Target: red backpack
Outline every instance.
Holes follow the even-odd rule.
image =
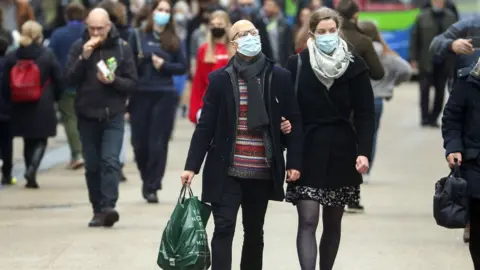
[[[34,102],[38,102],[42,95],[43,91],[45,87],[41,85],[41,74],[40,69],[34,60],[18,60],[14,67],[10,70],[10,78],[11,100],[13,102],[21,103]]]

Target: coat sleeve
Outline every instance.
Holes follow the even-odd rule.
[[[452,153],[460,152],[464,151],[462,136],[465,118],[466,104],[466,96],[465,91],[467,91],[470,86],[464,79],[458,79],[451,92],[444,110],[442,121],[442,135],[447,156]]]
[[[48,53],[50,54],[49,58],[51,63],[51,73],[49,77],[51,78],[54,89],[55,99],[57,101],[59,100],[62,94],[65,87],[64,86],[64,82],[65,82],[63,78],[62,69],[58,61],[53,52],[49,51]]]
[[[67,59],[66,71],[65,78],[68,83],[68,86],[73,86],[80,85],[84,81],[86,74],[86,64],[87,60],[83,60],[79,58],[83,50],[82,45],[82,41],[78,39],[71,47]]]
[[[118,91],[128,93],[135,91],[137,86],[138,78],[135,60],[130,46],[128,44],[124,44],[123,47],[124,53],[124,57],[123,61],[120,66],[120,72],[116,73],[115,79],[112,84],[113,88]]]
[[[11,109],[11,100],[10,79],[10,75],[9,77],[10,72],[13,67],[13,62],[8,59],[4,63],[2,79],[0,81],[1,82],[0,87],[0,116],[5,116],[9,117],[11,113],[10,111]]]
[[[412,30],[410,35],[409,52],[410,61],[418,61],[419,57],[417,54],[418,52],[418,45],[419,39],[418,41],[419,33],[419,18],[417,17],[412,27]]]
[[[466,38],[469,29],[473,24],[473,20],[478,18],[476,16],[471,18],[462,20],[450,26],[446,31],[441,34],[436,36],[433,40],[430,45],[430,50],[436,58],[443,59],[448,56],[454,54],[451,47],[453,42],[457,39]]]
[[[354,117],[353,121],[357,136],[358,154],[360,156],[364,156],[370,159],[372,152],[373,140],[375,128],[375,120],[374,97],[370,79],[367,72],[362,72],[353,79],[350,83],[351,89],[353,93],[353,109]]]
[[[365,51],[363,57],[369,69],[369,73],[370,77],[374,80],[379,80],[383,78],[385,74],[385,72],[382,64],[373,46],[371,39],[367,38],[367,42],[365,42]]]
[[[297,99],[294,92],[294,85],[292,82],[290,74],[286,74],[286,75],[282,77],[284,81],[282,85],[286,86],[283,88],[284,94],[284,104],[282,110],[282,116],[289,120],[292,126],[291,133],[286,136],[287,154],[286,156],[287,160],[286,165],[286,169],[295,169],[301,171],[302,167],[303,147],[303,126],[302,119],[298,104]]]
[[[185,170],[193,171],[198,174],[208,149],[215,133],[221,96],[221,91],[223,88],[217,85],[214,77],[215,73],[211,73],[209,76],[210,83],[203,99],[203,103],[204,103],[199,120],[192,137],[189,149],[185,166]]]

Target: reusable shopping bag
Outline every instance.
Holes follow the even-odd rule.
[[[209,250],[208,240],[205,228],[211,213],[211,207],[201,202],[197,197],[193,196],[193,192],[189,186],[183,185],[177,204],[163,233],[158,256],[157,263],[160,268],[166,270],[207,270],[211,265],[210,248]],[[186,197],[188,191],[188,198]]]

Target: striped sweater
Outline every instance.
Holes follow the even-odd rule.
[[[235,147],[233,161],[232,165],[229,170],[229,175],[240,178],[255,179],[270,179],[272,178],[271,174],[270,163],[267,158],[265,143],[266,133],[261,130],[257,131],[249,131],[247,125],[248,99],[248,94],[246,82],[243,80],[239,79],[240,104],[239,113],[239,117],[237,127]]]

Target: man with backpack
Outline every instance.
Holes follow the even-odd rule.
[[[15,179],[12,177],[11,173],[13,165],[12,159],[13,151],[13,140],[11,128],[10,123],[10,119],[8,111],[11,105],[9,101],[9,95],[6,91],[6,89],[2,89],[0,93],[0,165],[2,169],[1,185],[10,185],[15,183]],[[3,78],[4,58],[6,52],[9,46],[9,40],[3,37],[0,37],[0,83]]]
[[[129,92],[136,90],[137,78],[137,73],[132,51],[126,42],[120,38],[118,32],[110,20],[107,11],[101,8],[95,8],[89,14],[86,21],[87,30],[83,38],[72,45],[67,62],[66,79],[69,84],[77,86],[77,94],[75,103],[78,121],[78,125],[85,163],[87,185],[94,215],[89,223],[89,227],[112,227],[119,219],[119,215],[115,208],[118,197],[118,186],[120,179],[120,165],[119,158],[123,140],[124,130],[124,115],[126,111],[126,102]]]

